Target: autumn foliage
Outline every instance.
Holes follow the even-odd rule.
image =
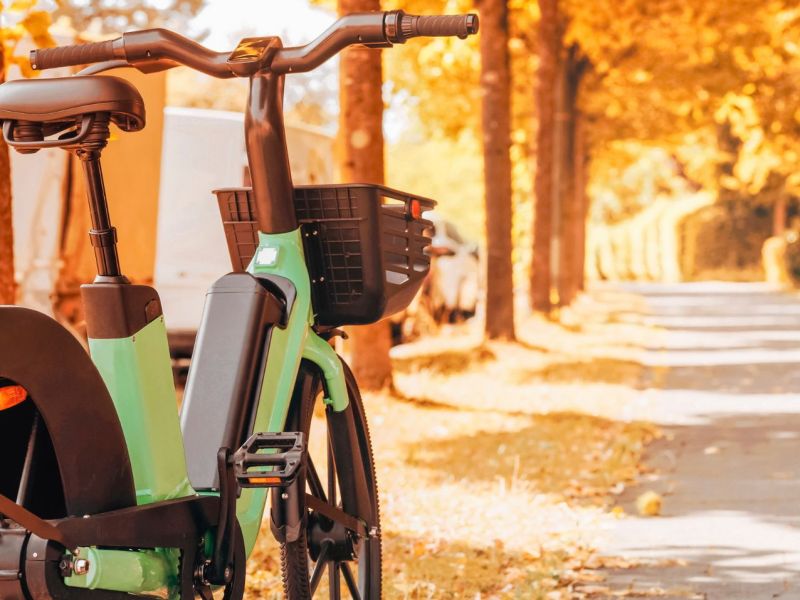
[[[710,194],[715,203],[700,216],[688,209],[675,223],[685,241],[657,261],[680,264],[678,278],[698,278],[719,268],[749,268],[760,255],[760,244],[770,232],[780,233],[797,209],[791,198],[798,193],[800,149],[798,145],[798,84],[800,15],[794,2],[744,0],[735,2],[671,1],[583,2],[575,0],[509,1],[507,44],[511,54],[512,133],[510,150],[515,212],[513,224],[517,288],[530,278],[532,307],[547,311],[552,300],[567,305],[583,285],[585,253],[591,276],[609,278],[643,276],[631,271],[628,256],[624,268],[597,268],[598,253],[586,248],[582,226],[587,222],[590,232],[627,222],[659,199],[695,207],[704,203],[686,200],[696,193]],[[387,54],[387,75],[395,88],[410,91],[421,126],[430,138],[451,140],[454,150],[470,151],[465,138],[482,140],[480,96],[475,93],[481,69],[477,45],[435,40],[420,43],[417,55]],[[470,2],[410,2],[409,10],[431,11],[472,9]],[[704,252],[705,237],[718,241],[729,250]],[[757,227],[758,215],[766,211],[769,232]],[[636,251],[607,248],[615,256]]]

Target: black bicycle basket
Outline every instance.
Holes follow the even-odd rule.
[[[296,186],[294,198],[296,217],[301,228],[312,287],[312,300],[317,323],[324,326],[372,323],[405,309],[415,296],[429,270],[430,260],[427,252],[433,233],[433,224],[420,216],[435,206],[434,201],[377,185],[351,184],[346,185]],[[216,191],[232,263],[235,270],[246,270],[258,246],[257,215],[250,188],[230,188]]]

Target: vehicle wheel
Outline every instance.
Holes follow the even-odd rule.
[[[340,539],[335,547],[325,536],[336,537],[336,528],[330,529],[331,522],[311,511],[297,541],[281,544],[281,560],[285,595],[290,600],[308,600],[326,588],[330,599],[348,598],[378,600],[381,596],[381,548],[378,494],[370,437],[359,391],[351,371],[344,364],[349,398],[348,409],[338,414],[325,406],[325,421],[313,420],[315,409],[320,411],[323,405],[321,379],[315,367],[305,363],[301,368],[287,421],[286,431],[303,431],[308,442],[307,493],[353,516],[357,515],[360,501],[362,514],[369,512],[371,533],[365,538],[349,537],[357,555],[355,559],[342,559]],[[334,557],[325,561],[326,556]]]

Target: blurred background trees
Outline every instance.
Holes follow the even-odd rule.
[[[94,31],[120,32],[132,28],[142,28],[160,26],[179,29],[185,27],[187,22],[201,10],[206,3],[206,0],[168,0],[160,2],[149,0],[59,0],[54,16],[68,18],[73,28],[79,32]]]
[[[310,0],[313,4],[341,12],[400,8],[415,13],[481,12],[482,35],[468,39],[416,39],[394,52],[350,51],[314,76],[296,76],[287,87],[287,113],[293,121],[318,128],[326,134],[341,131],[335,159],[343,181],[377,181],[439,200],[438,217],[461,234],[480,266],[482,291],[478,311],[487,337],[514,339],[514,320],[531,310],[555,319],[579,297],[587,279],[647,279],[667,281],[720,277],[737,279],[762,277],[761,248],[767,237],[784,235],[793,217],[799,214],[800,174],[800,10],[789,0],[684,1],[648,0],[582,2],[577,0]],[[65,0],[52,7],[54,17],[70,23],[77,34],[89,37],[135,27],[165,25],[229,46],[240,36],[280,32],[289,44],[304,42],[319,31],[316,25],[284,34],[267,23],[209,24],[197,18],[222,0],[114,1]],[[168,74],[170,104],[241,111],[246,95],[246,86],[200,78],[183,70]],[[3,32],[6,64],[27,68],[13,47],[25,36],[45,45],[50,14],[35,2],[7,2]],[[390,383],[386,326],[352,340],[353,357],[368,356],[363,378],[381,386]],[[4,252],[0,291],[9,299],[11,230],[3,225],[0,252]],[[8,206],[8,177],[0,177],[0,206]],[[223,5],[229,15],[253,6],[241,0]],[[439,321],[464,316],[442,310]],[[7,156],[0,151],[0,170]]]
[[[51,21],[50,12],[43,10],[37,10],[37,1],[16,0],[8,3],[0,1],[0,13],[3,17],[0,21],[0,83],[5,82],[8,69],[15,65],[26,76],[32,75],[27,55],[19,50],[20,42],[27,37],[40,47],[52,46],[54,42],[48,32]],[[13,304],[15,300],[15,280],[13,243],[11,172],[9,150],[4,141],[0,138],[0,304]]]
[[[759,277],[761,245],[768,236],[781,233],[796,208],[798,102],[797,46],[798,12],[792,2],[596,2],[543,0],[538,3],[509,1],[509,47],[512,57],[512,179],[515,198],[514,243],[516,289],[528,287],[533,308],[548,313],[552,302],[569,306],[584,285],[586,265],[592,278],[644,278]],[[474,118],[479,104],[473,97],[476,49],[468,44],[458,46],[436,40],[420,42],[419,69],[413,72],[406,54],[390,53],[386,57],[394,89],[408,90],[427,137],[450,139],[458,150],[470,152],[464,138],[486,136]],[[466,10],[466,2],[419,2],[411,10]],[[533,227],[520,226],[532,211]],[[588,247],[584,223],[590,223]],[[449,102],[433,102],[435,94]],[[487,295],[495,280],[488,278]]]

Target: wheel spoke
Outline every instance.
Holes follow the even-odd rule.
[[[318,559],[317,559],[310,581],[309,588],[310,586],[311,595],[313,596],[319,584],[324,573],[328,554],[330,550],[331,544],[330,542],[323,542]]]
[[[308,483],[311,490],[311,493],[321,500],[327,503],[327,497],[322,485],[320,478],[313,461],[309,454],[307,463],[308,471]]]
[[[27,446],[23,467],[21,474],[16,501],[20,506],[24,506],[27,501],[28,491],[31,474],[33,467],[33,459],[39,426],[39,415],[38,411],[34,411],[32,424]]]
[[[341,565],[341,571],[348,589],[351,595],[353,600],[361,600],[361,596],[358,587],[348,563],[344,562]]]
[[[330,563],[328,568],[329,576],[329,594],[330,600],[341,600],[341,588],[339,575],[340,571],[339,566],[340,563],[334,561]]]

